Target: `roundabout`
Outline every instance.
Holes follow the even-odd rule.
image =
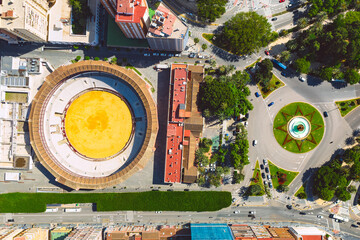
[[[324,133],[324,121],[321,115],[317,109],[311,105],[303,102],[295,102],[287,105],[278,112],[274,119],[273,132],[275,137],[280,146],[289,151],[295,153],[304,153],[313,150],[322,140]]]
[[[101,189],[121,183],[136,172],[144,168],[147,162],[152,156],[158,129],[157,112],[156,106],[144,81],[134,72],[108,63],[96,61],[84,61],[58,68],[48,76],[33,101],[29,119],[30,142],[41,164],[54,176],[56,181],[73,189]]]

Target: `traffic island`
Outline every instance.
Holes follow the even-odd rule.
[[[271,93],[280,88],[286,85],[277,77],[273,74],[268,87],[264,87],[262,83],[263,82],[260,82],[257,84],[259,88],[264,99],[266,99]]]
[[[339,110],[342,117],[344,117],[349,113],[360,105],[360,98],[355,98],[357,99],[352,99],[344,101],[339,101],[335,102]]]
[[[303,153],[313,150],[321,141],[325,131],[324,121],[319,111],[311,105],[303,102],[295,102],[285,106],[279,111],[274,120],[273,131],[275,137],[280,146],[289,151],[295,153]]]
[[[268,161],[270,173],[272,178],[273,187],[276,189],[277,189],[279,185],[288,186],[289,186],[298,174],[300,172],[295,172],[286,170],[279,167],[270,161]]]

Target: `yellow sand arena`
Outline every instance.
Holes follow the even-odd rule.
[[[65,121],[65,129],[67,137],[72,146],[81,154],[90,158],[107,158],[121,151],[128,141],[131,135],[133,126],[132,119],[132,115],[126,103],[119,97],[111,93],[104,91],[91,91],[83,94],[73,101],[67,111]]]

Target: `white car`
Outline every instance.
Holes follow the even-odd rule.
[[[321,215],[317,215],[317,217],[322,219],[324,217]]]
[[[299,79],[300,81],[305,82],[306,80],[304,77],[300,76]]]
[[[150,56],[150,53],[145,53],[144,56]]]
[[[156,214],[161,214],[163,212],[161,211],[155,211]]]
[[[256,146],[257,142],[257,140],[253,140],[253,146]]]
[[[175,54],[175,57],[180,57],[180,54]]]
[[[241,212],[237,210],[233,212],[235,213],[233,214],[239,214]]]

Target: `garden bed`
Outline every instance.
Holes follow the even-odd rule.
[[[344,101],[340,101],[336,102],[336,106],[337,105],[342,117],[346,116],[347,114],[360,105],[360,98],[355,98],[357,99],[353,99]]]
[[[284,169],[280,168],[274,164],[270,161],[268,161],[269,163],[269,168],[272,179],[274,189],[275,188],[276,188],[280,185],[284,185],[289,186],[293,180],[298,174],[298,172],[289,171]]]
[[[252,196],[261,196],[265,194],[264,189],[263,180],[261,176],[260,165],[259,167],[259,163],[257,160],[255,167],[255,168],[252,179],[251,178],[250,187],[248,189],[247,195]],[[261,189],[261,190],[260,194],[251,194],[250,189],[252,187],[258,185]]]
[[[172,192],[156,191],[149,192],[119,193],[9,193],[0,195],[0,213],[29,213],[44,212],[46,208],[46,204],[59,204],[82,203],[96,203],[97,211],[160,211],[216,211],[231,205],[231,192],[207,191],[194,191],[190,192],[176,191]]]
[[[279,88],[283,87],[285,84],[278,78],[273,74],[269,84],[269,90],[267,91],[265,91],[264,86],[263,88],[261,82],[258,83],[258,86],[264,99],[270,95],[273,92]]]

